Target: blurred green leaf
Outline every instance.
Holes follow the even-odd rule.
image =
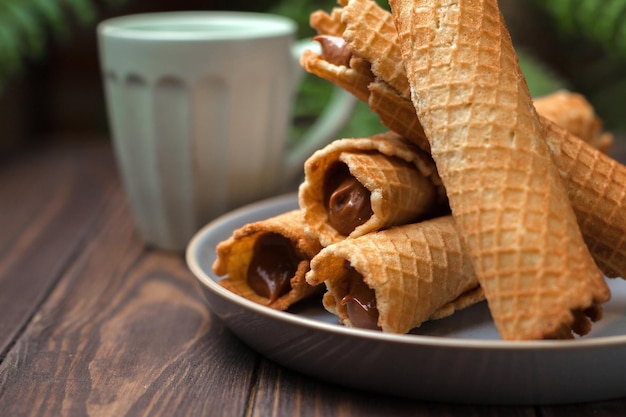
[[[626,41],[622,35],[626,32],[626,0],[621,0],[534,0],[537,4],[551,15],[558,26],[565,34],[578,34],[599,42],[608,53],[618,53],[626,58]]]
[[[626,130],[625,104],[626,96],[626,0],[533,0],[539,9],[544,12],[553,26],[552,37],[559,49],[555,50],[558,56],[554,57],[553,61],[568,78],[571,89],[584,94],[604,121],[604,126],[610,130]]]
[[[521,69],[526,79],[531,95],[534,97],[546,95],[561,89],[570,89],[568,82],[554,73],[552,69],[529,53],[523,49],[517,49],[517,55]]]
[[[0,0],[0,88],[4,85],[8,77],[21,69],[26,61],[37,59],[44,55],[52,37],[63,38],[69,35],[70,22],[74,20],[81,24],[86,24],[94,22],[96,18],[96,3],[89,0]],[[104,0],[114,5],[120,5],[127,0]]]

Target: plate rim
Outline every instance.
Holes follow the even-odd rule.
[[[275,320],[288,322],[289,324],[344,336],[375,340],[379,342],[423,346],[430,346],[463,349],[500,350],[518,351],[523,350],[562,350],[600,348],[626,345],[626,335],[603,336],[586,338],[582,337],[571,340],[538,340],[518,341],[459,338],[452,338],[441,336],[384,333],[377,331],[347,327],[342,325],[324,322],[300,316],[290,312],[276,310],[250,301],[220,286],[218,282],[206,273],[200,265],[197,255],[201,246],[209,231],[221,224],[234,220],[251,211],[275,208],[297,201],[297,193],[288,193],[258,201],[235,209],[216,218],[208,223],[196,232],[188,243],[185,253],[185,257],[187,265],[201,285],[224,300],[238,305],[255,313]]]

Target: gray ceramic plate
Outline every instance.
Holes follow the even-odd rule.
[[[241,340],[266,357],[291,369],[334,383],[375,392],[428,400],[480,404],[555,404],[609,399],[626,396],[626,282],[620,279],[609,281],[613,295],[611,301],[605,304],[604,317],[586,337],[571,341],[504,342],[500,340],[485,303],[478,304],[442,320],[427,323],[413,334],[398,335],[348,328],[339,325],[335,317],[324,310],[318,298],[294,307],[290,312],[280,312],[255,304],[224,289],[218,283],[219,279],[211,271],[216,245],[243,224],[263,219],[297,207],[296,195],[286,195],[249,205],[216,219],[197,233],[187,248],[187,263],[202,285],[209,306]]]

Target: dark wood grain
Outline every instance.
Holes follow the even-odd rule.
[[[216,415],[217,410],[226,415],[244,415],[257,356],[226,332],[222,324],[210,315],[194,279],[186,267],[182,256],[148,251],[135,233],[123,193],[118,187],[112,187],[95,203],[100,206],[80,240],[81,251],[72,259],[59,260],[61,274],[55,287],[5,357],[0,367],[0,408],[6,415],[55,416],[111,415],[176,415],[178,410],[185,410],[187,415]],[[64,246],[57,234],[34,233],[40,242],[36,247]],[[37,274],[33,279],[47,280],[44,274]],[[38,287],[33,281],[20,287]],[[45,264],[36,269],[45,271]]]
[[[114,175],[113,159],[107,148],[99,146],[76,149],[71,147],[60,150],[38,151],[3,162],[0,166],[0,284],[0,303],[3,307],[0,317],[0,356],[11,341],[24,325],[59,277],[86,237],[89,225],[94,219],[111,190],[111,180]]]
[[[443,404],[382,395],[374,393],[359,391],[332,384],[324,383],[277,366],[270,362],[263,360],[259,369],[259,380],[256,385],[253,400],[253,417],[261,417],[270,415],[283,416],[318,417],[342,417],[355,416],[364,417],[387,416],[399,417],[418,416],[506,416],[535,417],[536,413],[534,407],[516,407],[513,415],[510,407]]]
[[[605,401],[593,403],[569,404],[565,405],[547,406],[541,408],[541,417],[547,417],[572,416],[590,416],[613,417],[621,417],[626,415],[626,400],[614,400],[612,401]],[[584,385],[583,381],[580,383]]]

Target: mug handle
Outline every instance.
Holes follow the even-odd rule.
[[[352,115],[357,101],[356,97],[339,87],[333,86],[332,94],[329,102],[312,126],[296,141],[294,146],[288,151],[285,165],[286,178],[295,178],[302,173],[304,161],[314,152],[332,141],[341,129],[349,120]],[[306,72],[299,64],[300,57],[305,49],[311,49],[319,53],[321,49],[320,43],[307,39],[295,41],[292,51],[295,69],[295,80],[296,86],[301,82]]]

